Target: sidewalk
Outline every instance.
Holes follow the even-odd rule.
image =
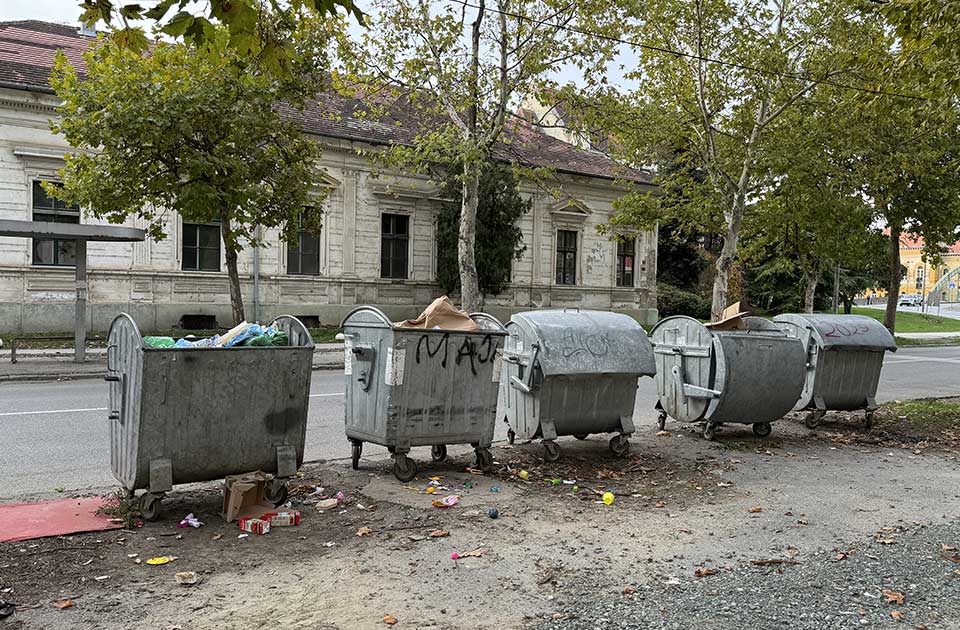
[[[73,349],[17,349],[17,364],[10,363],[10,351],[5,347],[0,353],[0,382],[35,381],[70,380],[74,379],[101,378],[106,374],[106,350],[102,348],[87,349],[87,361],[81,364],[73,363]],[[338,343],[316,345],[314,354],[313,369],[343,369],[343,345]]]

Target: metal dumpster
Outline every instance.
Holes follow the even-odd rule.
[[[712,441],[719,426],[728,423],[751,424],[755,434],[763,438],[770,434],[772,422],[782,417],[794,407],[803,387],[805,376],[805,349],[798,339],[788,336],[780,327],[760,318],[744,317],[741,329],[710,328],[691,317],[677,316],[661,320],[651,332],[657,369],[659,428],[664,429],[667,416],[686,422],[704,422],[703,436]]]
[[[281,316],[272,325],[289,336],[289,347],[153,348],[145,345],[135,321],[125,313],[114,318],[108,334],[107,360],[112,474],[131,494],[138,489],[148,489],[141,499],[141,514],[150,521],[158,516],[161,499],[176,484],[207,481],[256,470],[276,475],[267,492],[268,499],[281,504],[287,497],[286,478],[294,475],[303,461],[311,371],[314,344],[308,330],[295,317]]]
[[[476,465],[487,472],[492,468],[492,455],[489,450],[493,440],[500,360],[505,329],[497,319],[482,312],[469,315],[481,329],[474,332],[434,329],[396,328],[383,312],[371,305],[352,309],[342,323],[345,352],[346,394],[345,407],[345,432],[352,445],[352,461],[354,469],[358,467],[364,441],[388,447],[394,457],[394,475],[403,482],[413,479],[417,471],[416,463],[406,455],[413,446],[431,445],[433,461],[444,461],[448,444],[470,443],[476,451]]]
[[[558,436],[571,435],[582,440],[592,433],[618,433],[608,444],[615,455],[624,455],[629,449],[629,437],[635,430],[632,419],[639,377],[654,375],[655,369],[652,347],[642,327],[629,316],[611,312],[565,309],[532,311],[515,314],[506,325],[509,335],[505,342],[497,417],[509,423],[508,438],[511,444],[517,435],[522,439],[542,438],[547,461],[556,461],[560,456],[560,449],[555,440]]]
[[[812,429],[818,425],[827,411],[848,411],[864,409],[866,428],[872,428],[873,412],[877,407],[875,398],[884,357],[886,351],[896,352],[897,348],[893,335],[878,321],[870,317],[854,315],[840,315],[784,314],[774,318],[774,322],[785,330],[788,335],[798,338],[807,350],[806,381],[794,411],[811,410],[805,419],[806,426]]]

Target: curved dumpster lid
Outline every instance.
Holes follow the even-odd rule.
[[[875,318],[859,315],[819,314],[783,314],[774,318],[774,322],[782,322],[811,330],[818,345],[826,349],[831,348],[896,351],[897,347],[893,335]]]
[[[512,316],[511,323],[527,329],[534,338],[529,341],[539,343],[537,359],[544,375],[567,374],[624,374],[653,375],[656,371],[652,347],[643,328],[632,318],[627,315],[613,312],[572,309],[554,310],[523,311]]]

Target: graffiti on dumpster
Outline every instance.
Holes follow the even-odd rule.
[[[860,323],[847,325],[841,324],[831,324],[827,326],[820,327],[819,330],[824,338],[842,338],[855,336],[867,333],[870,329],[868,325]]]
[[[493,360],[498,346],[493,335],[487,334],[479,343],[469,336],[465,337],[457,350],[455,365],[460,365],[465,358],[469,360],[472,374],[477,375],[477,363],[483,364]],[[449,333],[445,333],[436,341],[437,335],[423,334],[418,341],[414,360],[419,364],[435,357],[442,352],[441,367],[446,368],[448,363]]]
[[[567,358],[576,356],[582,353],[587,353],[594,357],[603,357],[607,355],[610,349],[610,342],[605,334],[584,333],[582,332],[578,333],[573,330],[567,330],[562,337],[562,357]]]

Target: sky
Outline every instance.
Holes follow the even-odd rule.
[[[0,0],[0,21],[35,19],[44,21],[77,24],[80,13],[79,4],[76,0]]]

